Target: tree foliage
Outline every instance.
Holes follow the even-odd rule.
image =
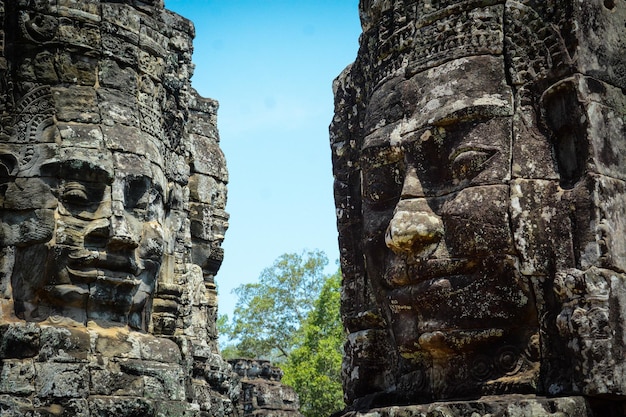
[[[231,324],[226,316],[221,316],[218,322],[219,331],[235,343],[222,347],[222,354],[227,358],[240,357],[264,358],[280,365],[284,372],[283,383],[293,386],[300,398],[301,412],[307,417],[329,415],[343,408],[341,381],[340,375],[344,334],[339,312],[341,275],[339,271],[331,276],[325,275],[323,271],[328,262],[324,253],[320,251],[312,251],[301,254],[285,254],[278,258],[271,267],[264,269],[257,283],[242,285],[235,289],[238,299]]]
[[[241,356],[246,357],[271,359],[276,362],[284,362],[297,341],[299,329],[312,308],[315,300],[320,292],[324,279],[324,269],[328,262],[324,253],[320,251],[309,251],[301,255],[293,253],[280,256],[271,267],[264,269],[256,283],[243,284],[234,290],[238,298],[235,308],[231,325],[220,324],[219,329],[236,342],[237,353]]]
[[[301,407],[300,411],[307,417],[312,417],[328,415],[344,407],[341,382],[342,347],[344,339],[344,333],[340,317],[340,292],[341,276],[338,272],[327,278],[313,309],[309,314],[302,327],[303,339],[302,343],[293,350],[283,368],[284,374],[283,382],[294,387],[300,398]]]

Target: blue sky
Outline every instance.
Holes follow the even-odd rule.
[[[164,0],[167,8],[192,20],[196,27],[194,58],[196,66],[192,84],[201,95],[220,101],[218,120],[222,149],[226,155],[230,177],[227,210],[231,216],[224,244],[225,260],[217,277],[220,313],[231,316],[236,302],[232,289],[243,283],[256,281],[262,270],[271,265],[281,254],[313,249],[323,250],[329,258],[329,272],[334,271],[338,257],[337,236],[333,200],[328,126],[333,116],[332,81],[356,56],[360,31],[357,0]]]

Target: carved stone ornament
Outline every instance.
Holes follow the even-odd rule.
[[[330,128],[342,272],[342,316],[349,333],[342,372],[349,416],[562,416],[621,416],[626,393],[626,154],[626,3],[617,1],[531,0],[360,0],[362,31],[357,59],[334,81],[335,115]]]
[[[218,353],[216,328],[217,300],[214,279],[223,257],[221,245],[229,221],[225,210],[228,175],[216,125],[217,101],[202,98],[191,88],[193,23],[165,9],[161,0],[0,0],[0,361],[0,414],[11,416],[237,416],[238,377]]]

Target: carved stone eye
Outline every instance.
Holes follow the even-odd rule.
[[[82,184],[75,181],[64,183],[61,198],[64,202],[73,205],[82,206],[87,205],[91,203],[86,187]]]
[[[393,163],[365,170],[363,173],[363,196],[369,204],[376,207],[383,208],[390,204],[395,205],[401,193],[404,173],[404,167],[399,163]]]
[[[492,157],[495,152],[494,151],[479,149],[471,149],[467,150],[463,150],[454,154],[452,158],[451,167],[454,182],[456,183],[461,182],[466,180],[470,180],[484,170],[486,162]]]
[[[145,220],[152,220],[160,216],[163,210],[164,201],[163,194],[160,189],[153,184],[150,178],[146,177],[136,177],[128,180],[125,189],[125,209],[133,212],[139,217]]]

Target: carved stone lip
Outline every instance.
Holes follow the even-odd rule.
[[[67,270],[84,270],[88,271],[92,269],[98,269],[112,271],[117,271],[126,274],[137,276],[143,271],[137,264],[134,257],[134,252],[126,254],[113,253],[102,251],[78,251],[68,256],[70,266]]]
[[[408,262],[402,259],[397,258],[389,261],[384,272],[385,281],[390,287],[395,288],[409,286],[417,284],[434,279],[440,278],[469,275],[474,274],[482,262],[473,259],[461,258],[437,259],[431,259],[412,261]]]
[[[79,270],[65,267],[73,283],[89,284],[96,283],[105,283],[117,287],[122,286],[134,288],[140,284],[140,280],[135,279],[135,275],[124,271],[115,271],[95,268],[83,269]]]

